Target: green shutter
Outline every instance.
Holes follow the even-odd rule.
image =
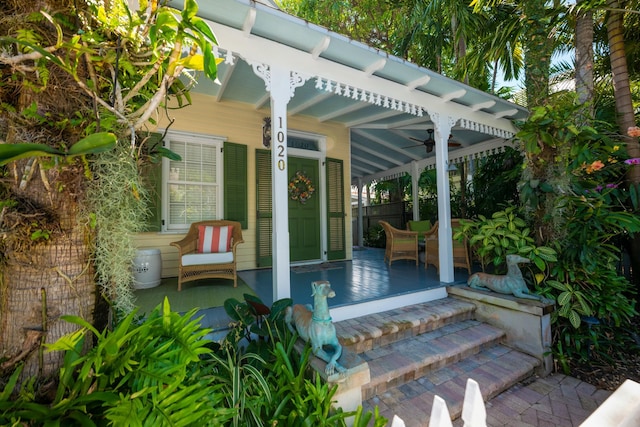
[[[144,231],[153,231],[158,232],[162,230],[162,206],[161,202],[162,186],[162,157],[156,155],[153,162],[148,163],[143,166],[142,173],[142,180],[149,194],[148,207],[148,217],[147,215]],[[150,133],[145,137],[149,138],[144,143],[150,150],[154,150],[156,144],[162,145],[162,133]]]
[[[327,200],[328,236],[328,249],[327,256],[328,260],[346,259],[345,221],[346,215],[344,201],[344,169],[342,160],[326,158]]]
[[[224,219],[228,220],[239,221],[244,229],[248,229],[248,215],[247,162],[247,146],[228,142],[225,142],[223,154],[224,160]]]
[[[256,246],[257,254],[256,258],[258,267],[267,267],[272,265],[272,237],[273,233],[272,226],[272,197],[271,182],[272,178],[271,167],[271,152],[268,150],[256,150],[256,204],[257,208],[256,229]]]

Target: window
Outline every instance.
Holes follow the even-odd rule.
[[[170,132],[165,139],[165,147],[181,156],[180,162],[163,158],[163,192],[162,196],[163,214],[163,230],[169,231],[187,229],[191,223],[205,219],[216,219],[222,217],[222,171],[223,173],[222,152],[223,140],[212,136],[201,136],[177,132]]]

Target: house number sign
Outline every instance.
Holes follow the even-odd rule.
[[[279,170],[284,171],[286,167],[285,147],[285,134],[282,123],[282,116],[278,116],[276,132],[276,147],[277,155],[278,159],[277,166]]]

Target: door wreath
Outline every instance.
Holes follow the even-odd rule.
[[[288,189],[290,197],[293,201],[298,201],[303,204],[312,196],[315,191],[315,188],[311,180],[306,176],[305,172],[297,171],[294,175],[289,182]]]

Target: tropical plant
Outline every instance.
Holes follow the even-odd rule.
[[[527,99],[527,106],[531,108],[545,103],[549,92],[549,80],[552,54],[558,46],[561,32],[559,26],[565,18],[566,14],[565,6],[560,2],[547,2],[543,0],[531,0],[511,2],[500,0],[473,0],[471,3],[476,13],[483,13],[490,14],[498,11],[506,5],[513,5],[512,16],[507,17],[509,24],[501,26],[502,31],[496,33],[493,39],[500,39],[514,46],[521,46],[524,57],[524,81]],[[517,37],[516,39],[505,39],[504,34]],[[503,49],[493,44],[493,51]],[[520,27],[516,31],[515,27]],[[495,55],[492,51],[490,55]]]
[[[500,211],[495,212],[490,219],[480,214],[476,220],[461,220],[461,226],[458,230],[454,230],[454,238],[461,241],[466,238],[476,257],[481,263],[483,270],[491,264],[497,273],[506,274],[506,256],[510,254],[516,254],[529,259],[538,270],[529,279],[535,279],[534,284],[540,283],[548,273],[548,266],[557,260],[555,251],[551,248],[546,246],[536,246],[529,227],[525,221],[517,215],[517,211],[515,205]]]
[[[333,399],[338,386],[329,386],[310,366],[311,348],[309,344],[302,345],[296,334],[292,334],[284,323],[285,309],[293,304],[290,298],[275,301],[270,309],[257,297],[245,293],[244,303],[232,298],[225,301],[225,310],[233,321],[232,328],[222,345],[223,356],[214,355],[212,367],[217,382],[223,384],[228,406],[240,409],[234,416],[233,425],[252,426],[271,425],[304,426],[344,426],[347,419],[355,426],[366,427],[373,418],[374,427],[385,426],[386,419],[380,416],[377,409],[372,413],[363,411],[361,407],[353,412],[344,412],[341,408],[333,409]]]
[[[376,224],[369,227],[364,237],[364,242],[365,246],[377,248],[384,248],[386,244],[386,238],[384,230],[382,226],[378,224]]]
[[[574,360],[585,360],[589,357],[604,357],[612,351],[612,345],[606,345],[600,334],[606,330],[611,341],[625,342],[625,324],[637,314],[629,280],[617,273],[617,265],[620,260],[621,242],[640,230],[640,188],[636,185],[624,186],[625,173],[630,164],[640,162],[638,158],[630,159],[620,139],[599,131],[595,127],[577,125],[574,120],[580,107],[569,98],[557,98],[557,104],[536,108],[517,136],[522,141],[527,152],[554,152],[553,157],[528,158],[528,167],[544,169],[548,174],[541,179],[535,179],[526,174],[521,189],[522,198],[529,210],[535,214],[541,237],[557,251],[558,259],[551,269],[552,279],[543,283],[538,291],[555,299],[559,306],[552,319],[556,329],[555,351]],[[595,318],[602,327],[592,328],[584,319]],[[598,342],[598,346],[583,343],[585,337],[597,334],[590,342]]]
[[[46,353],[40,358],[35,350],[41,341],[51,343],[78,326],[64,322],[50,313],[68,313],[81,316],[92,324],[96,293],[92,246],[104,224],[94,222],[103,218],[86,205],[87,181],[97,185],[106,176],[92,170],[92,160],[114,145],[115,140],[127,149],[133,164],[144,160],[144,138],[138,138],[139,131],[153,121],[156,111],[174,98],[179,106],[189,102],[189,87],[183,83],[196,81],[186,71],[199,70],[213,80],[216,75],[216,62],[211,49],[216,40],[208,25],[196,15],[198,9],[194,0],[185,0],[182,11],[178,11],[157,0],[141,0],[139,10],[130,10],[126,1],[90,1],[48,0],[43,2],[1,2],[0,7],[0,135],[0,161],[4,166],[2,172],[2,212],[0,219],[3,236],[0,252],[3,273],[0,285],[0,351],[14,365],[26,359],[22,377],[53,375],[63,361],[59,352]],[[111,251],[101,252],[102,262],[120,272],[129,267],[132,260]],[[114,277],[101,277],[111,299],[127,294],[116,292],[119,285]],[[24,340],[23,329],[41,330],[41,339]],[[134,197],[138,188],[123,183],[122,191],[130,191]]]
[[[521,178],[523,157],[520,151],[507,146],[503,152],[490,155],[485,158],[476,160],[476,165],[472,180],[472,185],[470,193],[472,197],[471,217],[478,215],[490,216],[496,211],[496,207],[509,206],[518,203],[518,183]]]
[[[270,407],[274,406],[274,384],[270,384],[267,378],[270,364],[257,354],[243,351],[239,348],[228,344],[221,347],[220,351],[211,353],[205,366],[205,371],[215,382],[220,387],[219,392],[224,398],[224,406],[228,408],[234,408],[230,425],[235,427],[242,426],[260,426],[264,425],[263,421],[268,417]]]
[[[387,421],[377,410],[364,412],[360,406],[355,412],[333,407],[337,386],[326,383],[310,368],[311,346],[296,345],[298,337],[285,329],[276,339],[262,340],[268,348],[266,359],[242,346],[234,346],[229,339],[218,345],[206,339],[211,330],[201,328],[194,309],[182,315],[171,311],[167,299],[140,321],[134,311],[121,319],[112,330],[99,331],[78,316],[64,317],[82,328],[49,346],[49,351],[64,352],[64,364],[60,372],[57,387],[45,395],[36,393],[35,378],[18,386],[22,365],[18,367],[0,391],[0,425],[98,425],[177,426],[206,425],[255,426],[276,425],[299,426],[344,426],[348,425],[382,427]],[[239,321],[232,326],[231,336],[243,335],[247,325]],[[92,336],[96,343],[87,354],[83,350],[85,341]]]
[[[346,421],[350,418],[354,426],[367,426],[373,417],[373,427],[381,427],[387,424],[387,420],[379,415],[377,406],[374,412],[363,412],[362,407],[353,412],[345,412],[339,408],[332,410],[332,402],[338,386],[329,386],[326,382],[322,381],[318,372],[309,370],[311,353],[311,346],[307,343],[302,352],[298,354],[295,344],[298,336],[293,334],[289,339],[275,344],[276,363],[273,365],[277,368],[270,373],[270,378],[276,383],[274,401],[278,405],[272,410],[269,425],[304,426],[347,426]]]
[[[508,65],[504,68],[509,73],[520,69],[519,47],[501,44],[502,40],[493,40],[487,35],[493,35],[504,20],[496,19],[489,23],[485,14],[475,13],[467,0],[443,1],[411,1],[379,3],[368,0],[351,0],[340,2],[325,0],[285,0],[279,3],[285,11],[406,59],[442,74],[482,89],[489,89],[490,65],[497,61]],[[490,47],[492,53],[491,58],[484,54]],[[512,13],[505,12],[501,17],[513,17]]]
[[[234,348],[242,344],[248,345],[247,351],[254,352],[266,357],[265,353],[274,342],[281,341],[286,333],[286,327],[284,323],[285,308],[291,306],[293,302],[291,298],[285,298],[274,302],[271,307],[266,306],[259,297],[249,294],[243,294],[244,302],[239,301],[233,297],[224,301],[224,308],[233,323],[233,328],[225,339]]]
[[[88,135],[83,138],[68,149],[59,149],[45,144],[31,143],[26,143],[6,144],[0,145],[0,166],[25,158],[36,158],[38,157],[51,158],[56,162],[63,159],[69,162],[73,161],[74,157],[100,153],[111,150],[116,145],[116,138],[114,134],[106,132],[101,132]],[[35,103],[30,106],[35,109]]]
[[[0,425],[28,424],[33,425],[85,425],[92,426],[105,424],[151,426],[176,425],[220,425],[231,418],[237,409],[222,405],[224,396],[212,377],[204,374],[201,357],[210,353],[206,336],[210,331],[199,326],[199,319],[194,319],[195,309],[183,315],[171,311],[166,298],[164,304],[153,310],[142,323],[138,323],[135,311],[129,314],[111,330],[100,332],[82,318],[75,316],[65,316],[64,319],[77,325],[81,328],[48,346],[48,351],[59,351],[64,353],[64,365],[60,370],[57,388],[50,396],[34,394],[29,383],[25,383],[15,399],[11,399],[22,365],[13,374],[9,383],[0,396]],[[89,352],[84,352],[85,342],[91,332],[96,343]]]

